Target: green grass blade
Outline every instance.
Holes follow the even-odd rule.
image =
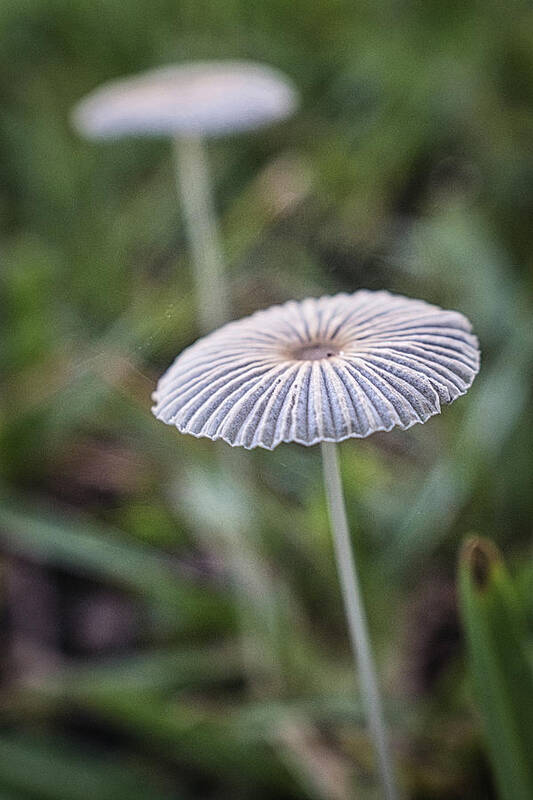
[[[496,547],[486,539],[472,537],[465,542],[461,551],[459,569],[459,589],[460,607],[468,648],[471,674],[476,703],[483,722],[484,731],[500,797],[504,800],[532,800],[533,791],[533,674],[526,653],[526,636],[525,623],[511,582],[500,554]]]
[[[36,557],[77,573],[99,576],[118,586],[137,592],[158,604],[178,612],[182,628],[197,627],[199,618],[211,624],[224,623],[228,608],[222,593],[198,585],[175,567],[156,548],[127,540],[120,532],[88,521],[84,518],[71,515],[67,517],[42,509],[30,509],[12,501],[0,503],[0,541],[9,550],[31,554]]]
[[[239,647],[232,642],[218,646],[177,647],[158,651],[153,650],[123,658],[115,658],[102,662],[64,667],[46,679],[42,679],[33,690],[41,697],[60,699],[66,697],[71,701],[120,695],[140,697],[153,693],[196,689],[219,682],[239,680],[242,668]]]
[[[41,798],[45,800],[86,800],[91,797],[100,800],[142,800],[149,797],[153,800],[181,800],[184,796],[181,792],[177,793],[168,787],[168,777],[151,775],[149,769],[133,765],[130,761],[100,756],[82,751],[63,739],[3,733],[0,737],[0,796],[4,798],[3,789],[12,792],[22,792],[24,797]]]

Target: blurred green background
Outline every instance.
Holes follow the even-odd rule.
[[[469,394],[425,425],[342,444],[343,479],[404,796],[417,800],[497,797],[455,601],[459,542],[471,532],[492,538],[503,551],[529,637],[533,631],[533,564],[531,558],[533,190],[533,10],[528,2],[401,2],[190,0],[3,0],[0,6],[0,374],[0,800],[118,800],[124,798],[235,800],[371,800],[379,796],[352,671],[323,498],[319,450],[283,445],[273,452],[239,453],[220,474],[215,445],[179,435],[150,416],[150,395],[157,378],[181,349],[197,337],[188,254],[174,186],[169,143],[134,139],[99,145],[77,139],[67,121],[72,104],[102,82],[162,64],[209,58],[253,58],[283,69],[302,91],[302,108],[292,119],[261,132],[209,143],[212,169],[236,317],[284,299],[365,287],[390,289],[465,312],[481,339],[482,370]],[[235,535],[241,559],[227,558],[227,530]]]

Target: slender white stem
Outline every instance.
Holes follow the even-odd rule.
[[[356,664],[359,668],[363,702],[377,753],[379,771],[386,800],[397,800],[398,795],[396,790],[393,766],[389,746],[375,666],[371,649],[366,620],[348,526],[338,456],[337,444],[329,442],[322,442],[323,471],[330,521],[332,530],[337,564],[343,596],[351,643]]]
[[[207,333],[229,320],[229,301],[224,272],[224,264],[218,231],[213,206],[213,199],[206,152],[201,138],[175,138],[174,143],[177,185],[181,201],[186,225],[187,235],[192,254],[195,274],[198,314],[203,334]]]

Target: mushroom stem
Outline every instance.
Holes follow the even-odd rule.
[[[213,206],[213,197],[205,147],[200,137],[192,138],[179,137],[174,139],[177,186],[184,214],[186,228],[194,265],[197,297],[198,315],[203,333],[208,333],[229,320],[229,301],[224,272],[224,265],[221,246]]]
[[[377,753],[379,772],[386,800],[397,800],[398,795],[396,790],[393,766],[389,746],[377,676],[371,648],[366,619],[349,532],[338,457],[337,445],[332,442],[322,442],[323,473],[331,528],[333,533],[335,552],[352,648],[356,665],[358,664],[362,689],[362,698]]]
[[[228,321],[230,316],[229,292],[226,284],[222,251],[213,205],[213,197],[205,145],[200,137],[192,138],[176,137],[174,141],[177,187],[182,203],[187,233],[194,264],[199,322],[203,333],[208,333]],[[263,682],[267,673],[272,686],[281,686],[281,671],[275,650],[275,609],[271,599],[275,595],[260,556],[239,525],[222,523],[219,530],[226,565],[232,576],[236,602],[239,610],[242,644],[245,666],[252,690]],[[227,473],[229,457],[219,449],[219,466],[223,473]],[[232,453],[232,468],[246,468],[239,453]]]

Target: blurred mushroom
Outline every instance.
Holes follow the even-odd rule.
[[[385,797],[391,800],[397,796],[378,685],[350,540],[337,453],[335,443],[351,437],[364,437],[376,431],[388,431],[396,426],[405,429],[441,412],[441,403],[450,403],[467,391],[479,369],[479,349],[469,321],[459,313],[383,291],[373,292],[362,290],[355,293],[285,303],[228,324],[184,350],[160,380],[154,395],[154,414],[160,420],[194,436],[221,439],[234,446],[273,448],[284,441],[310,445],[321,442],[326,493],[339,573],[354,656],[359,665],[363,700],[376,749]]]
[[[285,118],[295,110],[299,99],[294,87],[282,73],[268,66],[245,61],[214,61],[183,64],[153,70],[138,76],[116,81],[97,89],[77,105],[72,116],[74,126],[85,138],[106,140],[129,136],[171,137],[174,142],[177,170],[178,189],[183,205],[184,215],[196,273],[198,312],[203,332],[207,332],[229,319],[229,300],[223,272],[223,261],[215,219],[206,153],[202,141],[204,137],[217,137],[256,129]]]

